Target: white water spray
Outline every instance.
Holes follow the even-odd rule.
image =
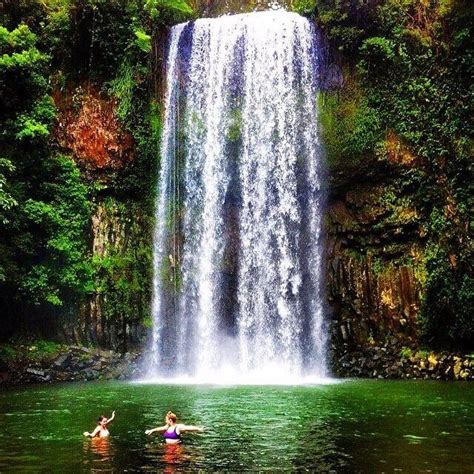
[[[316,96],[318,83],[319,48],[311,22],[296,14],[274,11],[199,20],[173,28],[167,66],[167,91],[154,248],[153,334],[149,372],[151,377],[209,382],[295,383],[325,376],[325,341],[321,289],[321,222],[323,199]]]

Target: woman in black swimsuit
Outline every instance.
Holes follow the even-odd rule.
[[[166,443],[169,444],[177,444],[181,443],[181,433],[186,432],[202,432],[205,430],[201,427],[181,424],[177,424],[177,417],[173,412],[169,411],[165,417],[165,425],[152,429],[144,431],[148,436],[155,432],[162,432]]]

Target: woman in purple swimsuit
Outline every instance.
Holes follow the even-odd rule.
[[[181,424],[176,424],[177,418],[173,412],[169,411],[165,417],[165,425],[163,426],[148,430],[144,432],[149,435],[155,432],[162,432],[165,440],[167,444],[177,444],[181,443],[181,433],[186,432],[202,432],[205,430],[201,427],[193,426]]]

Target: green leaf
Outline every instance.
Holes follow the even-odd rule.
[[[151,42],[151,36],[149,35],[144,31],[140,29],[135,31],[135,35],[136,37],[135,41],[135,45],[141,50],[146,53],[152,52],[151,51],[152,47]]]

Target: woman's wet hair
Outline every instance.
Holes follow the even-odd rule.
[[[170,419],[173,423],[176,423],[177,418],[176,414],[172,413],[174,412],[168,411],[166,415],[166,417]]]
[[[101,415],[100,417],[99,415],[98,421],[99,423],[103,421],[103,420],[107,418],[105,415]]]

